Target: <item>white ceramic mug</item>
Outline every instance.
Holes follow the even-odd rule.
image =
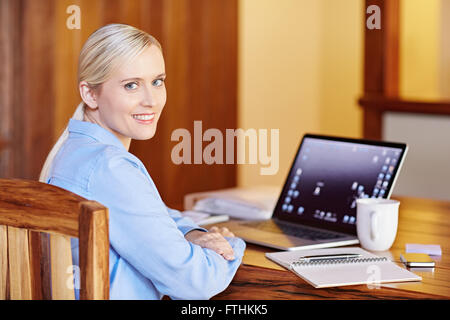
[[[357,199],[357,214],[356,219],[357,233],[361,246],[365,249],[372,251],[384,251],[389,249],[392,245],[396,237],[398,224],[398,213],[400,201],[395,200],[372,198],[366,198],[364,199]]]

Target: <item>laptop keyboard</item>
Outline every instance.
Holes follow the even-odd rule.
[[[245,223],[245,225],[254,228],[265,231],[274,232],[278,233],[281,231],[287,235],[315,241],[316,240],[322,240],[335,239],[345,237],[344,235],[322,231],[315,230],[297,225],[297,226],[270,221],[257,221],[253,222]]]

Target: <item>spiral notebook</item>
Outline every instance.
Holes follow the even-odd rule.
[[[362,284],[373,285],[381,283],[415,281],[422,281],[421,277],[405,269],[400,267],[385,257],[381,257],[368,252],[358,247],[353,247],[349,248],[337,248],[310,250],[289,251],[270,253],[265,253],[266,257],[275,262],[292,271],[300,277],[316,288],[321,288]],[[359,258],[340,260],[328,260],[309,262],[300,260],[306,256],[323,255],[346,254],[344,253],[361,254]]]

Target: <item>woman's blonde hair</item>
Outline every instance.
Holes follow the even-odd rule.
[[[80,53],[78,64],[78,83],[85,80],[92,89],[97,89],[120,67],[128,61],[136,57],[152,44],[157,46],[161,49],[160,43],[153,37],[146,32],[125,24],[108,24],[98,29],[89,36]],[[54,158],[65,141],[68,136],[68,126],[64,131],[55,144],[48,155],[40,174],[39,181],[47,183],[48,177]],[[71,118],[83,121],[85,112],[85,105],[83,100],[77,107]]]

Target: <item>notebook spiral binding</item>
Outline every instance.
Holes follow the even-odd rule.
[[[340,264],[352,264],[359,263],[378,262],[387,261],[389,260],[385,257],[375,257],[371,258],[366,258],[344,259],[330,259],[318,261],[301,261],[293,262],[290,267],[309,266],[327,265]]]

